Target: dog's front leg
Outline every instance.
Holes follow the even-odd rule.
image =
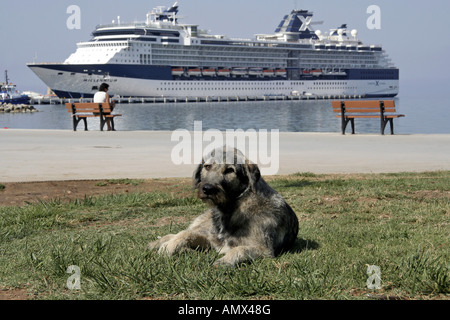
[[[168,241],[161,242],[158,252],[161,254],[165,254],[172,255],[184,251],[188,249],[202,249],[206,250],[210,248],[210,243],[206,237],[202,235],[197,234],[187,230],[169,238]]]
[[[240,246],[230,249],[225,255],[225,256],[215,262],[214,265],[219,266],[234,266],[247,261],[251,261],[259,258],[266,257],[273,257],[273,254],[267,249],[262,247],[254,246]]]
[[[161,246],[165,243],[169,241],[175,237],[177,235],[172,234],[168,234],[170,235],[165,236],[162,238],[158,240],[152,242],[148,244],[148,249],[151,250],[156,250],[160,249]]]

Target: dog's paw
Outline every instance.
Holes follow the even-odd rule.
[[[153,242],[152,242],[147,245],[147,249],[151,251],[156,250],[158,250],[160,246],[160,240],[158,240]]]
[[[160,245],[158,251],[158,253],[162,255],[166,255],[171,256],[177,253],[182,251],[183,247],[180,245],[179,241],[170,240],[170,241],[165,242]]]
[[[212,265],[215,267],[229,268],[233,268],[235,265],[229,261],[224,258],[222,258],[218,260]]]
[[[160,238],[162,237],[158,237],[158,240],[154,241],[149,243],[147,247],[150,250],[160,250],[163,245],[174,238],[175,236],[176,235],[170,234]]]

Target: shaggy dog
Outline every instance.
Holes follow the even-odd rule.
[[[258,166],[249,162],[240,151],[224,147],[213,151],[210,155],[204,158],[203,162],[194,173],[194,186],[197,190],[199,198],[210,206],[209,210],[195,220],[188,229],[175,235],[169,235],[149,244],[149,248],[157,250],[162,254],[171,255],[189,249],[214,249],[224,256],[214,264],[221,265],[234,266],[243,262],[263,257],[273,258],[292,247],[297,237],[299,225],[297,216],[281,195],[269,186],[261,176]]]

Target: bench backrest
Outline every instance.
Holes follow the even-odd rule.
[[[342,113],[342,107],[344,107],[346,113],[381,113],[381,107],[384,106],[384,113],[395,113],[396,111],[395,104],[395,100],[370,100],[368,101],[332,101],[333,111],[336,113]]]
[[[67,103],[66,106],[68,112],[73,114],[76,113],[100,113],[101,111],[101,107],[103,113],[110,113],[112,112],[111,107],[109,103]]]

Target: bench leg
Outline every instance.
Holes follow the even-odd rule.
[[[350,119],[351,123],[352,133],[352,135],[355,135],[355,124],[354,120],[356,119]]]
[[[344,118],[342,118],[342,126],[341,124],[342,134],[344,135],[346,134],[346,130],[349,120]]]
[[[385,135],[385,129],[388,122],[388,120],[383,118],[381,118],[381,134],[384,135]]]
[[[85,129],[85,131],[89,131],[88,130],[87,118],[83,118]]]
[[[76,131],[77,131],[77,128],[80,122],[82,121],[84,122],[85,130],[85,131],[89,131],[88,130],[87,118],[83,117],[74,117],[73,120],[73,130]]]
[[[103,131],[104,131],[104,127],[106,123],[106,118],[105,118],[101,116],[100,119],[100,130]]]
[[[394,125],[392,117],[391,119],[382,119],[381,126],[381,134],[384,135],[385,135],[385,130],[388,123],[390,124],[391,135],[394,135]]]
[[[100,124],[100,130],[103,131],[104,131],[105,124],[106,125],[108,125],[108,131],[110,126],[111,128],[112,129],[110,130],[115,131],[114,119],[113,117],[109,118],[105,117],[101,117]],[[109,126],[108,124],[109,122]]]
[[[393,120],[395,119],[390,119],[390,125],[391,131],[391,135],[394,135],[394,125]]]
[[[355,128],[354,119],[346,119],[342,121],[342,134],[344,135],[346,134],[346,130],[349,122],[350,122],[352,130],[352,134],[355,134]]]

